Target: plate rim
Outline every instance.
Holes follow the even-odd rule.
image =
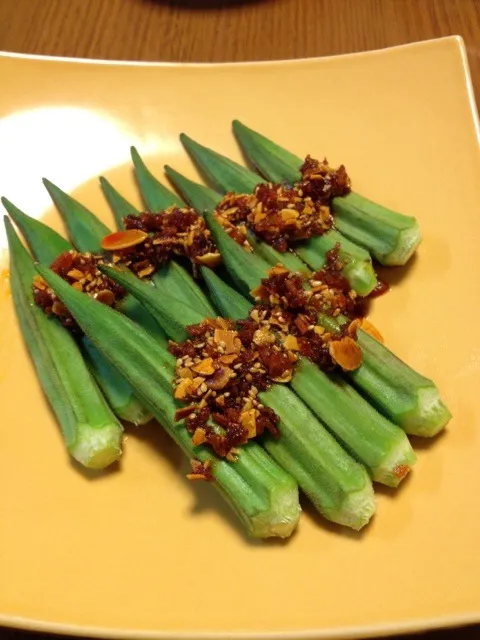
[[[401,622],[387,622],[368,625],[351,625],[344,627],[259,632],[255,631],[188,631],[172,632],[159,629],[155,630],[127,629],[98,626],[86,626],[21,616],[13,616],[0,612],[0,628],[13,629],[65,635],[104,638],[109,639],[122,637],[128,640],[322,640],[350,640],[419,632],[467,626],[480,623],[480,605],[478,610],[462,614],[413,619]],[[306,63],[312,64],[338,59],[375,57],[399,50],[424,49],[441,42],[455,44],[460,54],[470,110],[477,139],[480,145],[480,124],[465,42],[461,35],[450,35],[364,51],[333,55],[286,59],[231,62],[177,62],[95,59],[0,51],[0,60],[25,60],[113,67],[187,68],[192,69],[237,67],[241,68],[295,65]]]
[[[468,67],[466,48],[464,38],[458,34],[451,35],[405,43],[361,51],[330,55],[293,58],[286,58],[267,60],[232,61],[218,62],[183,62],[161,61],[124,60],[114,59],[74,57],[70,56],[60,56],[7,51],[0,50],[0,58],[4,58],[58,62],[112,66],[142,67],[203,68],[243,67],[274,66],[307,62],[316,62],[326,60],[376,56],[401,49],[415,49],[425,48],[440,42],[451,42],[457,44],[462,53],[464,66]]]
[[[0,631],[2,626],[6,628],[79,637],[134,640],[354,640],[417,633],[480,624],[480,611],[452,616],[413,619],[405,622],[332,628],[267,632],[243,631],[225,632],[191,631],[173,632],[158,630],[140,630],[93,626],[83,626],[74,624],[50,622],[45,620],[18,616],[11,617],[0,614]]]

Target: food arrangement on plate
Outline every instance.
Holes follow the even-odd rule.
[[[4,206],[24,237],[32,256],[23,246],[7,217],[12,295],[21,329],[44,391],[60,423],[68,452],[85,467],[104,468],[121,457],[123,420],[140,426],[154,417],[190,458],[190,479],[209,482],[220,490],[253,537],[290,536],[300,517],[299,487],[327,520],[358,530],[365,526],[376,512],[372,481],[396,488],[414,466],[415,454],[406,434],[432,438],[444,428],[451,417],[434,383],[409,367],[385,346],[380,332],[366,317],[370,300],[387,292],[388,286],[376,276],[374,261],[387,266],[406,265],[422,239],[416,219],[382,207],[353,192],[345,167],[334,168],[307,155],[304,161],[235,120],[234,133],[255,173],[182,135],[182,142],[211,187],[196,183],[167,166],[166,173],[177,192],[170,191],[152,175],[134,148],[131,156],[147,211],[139,212],[104,178],[99,179],[119,229],[113,233],[91,212],[46,179],[45,184],[65,223],[72,243],[3,199]]]

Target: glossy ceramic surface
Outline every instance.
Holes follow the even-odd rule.
[[[418,216],[425,239],[410,266],[386,272],[393,290],[376,304],[372,316],[394,352],[437,382],[454,416],[445,434],[431,442],[414,441],[419,459],[413,474],[397,492],[380,490],[375,521],[359,535],[323,523],[306,503],[298,533],[288,542],[250,542],[211,486],[185,481],[186,463],[157,426],[128,430],[124,456],[117,468],[105,473],[84,473],[67,458],[56,424],[45,402],[20,338],[8,288],[8,271],[2,269],[0,307],[0,623],[74,633],[131,637],[358,637],[480,620],[480,407],[480,340],[475,319],[479,317],[480,160],[477,121],[462,41],[452,38],[388,50],[336,58],[234,65],[169,65],[119,64],[1,56],[2,97],[0,103],[0,191],[22,209],[61,229],[40,177],[48,177],[106,219],[111,220],[96,179],[102,173],[126,196],[139,203],[129,162],[129,146],[134,143],[160,178],[165,161],[191,176],[197,175],[177,139],[181,131],[237,159],[241,157],[229,127],[234,116],[301,155],[309,153],[346,165],[357,191],[386,205]]]

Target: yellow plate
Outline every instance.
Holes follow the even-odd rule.
[[[436,380],[454,416],[446,434],[432,442],[414,442],[420,458],[412,476],[399,491],[378,491],[378,516],[362,534],[348,533],[321,521],[306,504],[298,533],[286,544],[248,541],[212,487],[187,482],[182,456],[156,426],[130,430],[120,467],[104,474],[84,474],[67,458],[56,424],[47,407],[20,338],[4,272],[0,297],[0,624],[63,632],[123,637],[200,638],[303,638],[358,637],[480,620],[480,408],[480,340],[478,330],[480,314],[480,161],[477,120],[463,44],[455,37],[382,51],[334,58],[236,65],[157,65],[70,61],[8,55],[0,56],[0,192],[27,212],[62,228],[39,179],[45,175],[109,220],[96,178],[102,172],[127,196],[138,202],[129,160],[129,146],[134,143],[160,177],[165,161],[192,176],[197,175],[177,139],[181,130],[236,159],[241,157],[229,128],[234,116],[300,154],[326,155],[333,164],[345,162],[357,191],[391,207],[417,216],[426,237],[410,267],[388,271],[393,291],[377,302],[373,317],[393,350],[415,367]]]

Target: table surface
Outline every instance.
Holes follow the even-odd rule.
[[[211,62],[280,59],[339,54],[378,48],[455,34],[464,37],[478,102],[480,92],[480,0],[248,0],[244,1],[180,0],[1,0],[0,5],[0,50],[27,53],[74,57],[148,61]],[[480,625],[466,629],[423,634],[422,640],[472,640],[480,638]],[[19,640],[25,633],[0,629],[0,640]],[[46,640],[48,636],[37,637]]]

